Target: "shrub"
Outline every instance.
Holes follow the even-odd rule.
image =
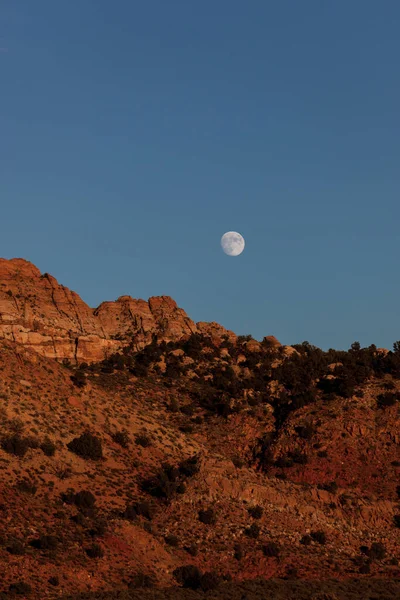
[[[10,545],[6,547],[7,552],[8,552],[13,555],[24,555],[25,553],[25,548],[21,541],[17,540],[15,540],[10,543]]]
[[[128,520],[135,521],[139,515],[149,520],[152,520],[154,513],[154,509],[148,502],[144,501],[135,502],[127,505],[123,513],[123,517]]]
[[[135,443],[140,446],[146,448],[150,446],[151,446],[152,442],[150,438],[145,434],[138,434],[135,439]]]
[[[168,406],[168,410],[173,413],[175,413],[179,411],[179,407],[180,407],[178,400],[175,398],[173,398]]]
[[[263,552],[265,556],[270,557],[278,557],[280,552],[280,549],[278,545],[274,542],[268,542],[267,544],[263,546]]]
[[[178,583],[182,585],[185,588],[189,588],[194,590],[199,588],[201,584],[201,579],[202,575],[200,571],[197,566],[191,565],[186,565],[177,568],[173,571],[173,575]]]
[[[359,573],[362,574],[369,574],[370,572],[370,564],[367,562],[365,563],[359,567]]]
[[[85,459],[98,460],[102,459],[103,456],[102,451],[102,444],[101,440],[97,437],[88,432],[86,432],[79,437],[75,438],[67,444],[68,449],[78,455]]]
[[[135,505],[131,504],[127,505],[122,515],[123,517],[124,518],[130,521],[135,521],[138,517]]]
[[[275,462],[275,466],[279,468],[288,468],[293,466],[293,460],[290,458],[286,456],[280,456]]]
[[[195,544],[191,544],[191,545],[184,548],[189,554],[193,556],[197,556],[198,554],[198,549],[196,545]]]
[[[180,462],[178,467],[180,475],[187,477],[191,477],[198,473],[200,469],[200,464],[198,454],[188,458]]]
[[[400,486],[399,484],[396,488],[396,493],[399,499],[400,499]]]
[[[84,490],[79,492],[74,495],[74,504],[79,508],[85,509],[89,509],[93,508],[96,502],[95,496],[89,491]]]
[[[22,437],[19,433],[15,433],[10,435],[3,438],[1,442],[1,446],[4,451],[9,454],[19,457],[23,457],[32,446],[32,440],[26,437]]]
[[[236,456],[232,458],[232,462],[234,466],[238,468],[242,468],[244,465],[245,464],[243,460],[239,457]]]
[[[205,592],[213,590],[217,588],[220,583],[220,578],[216,573],[212,572],[206,572],[201,576],[200,583],[200,587],[203,592]]]
[[[185,424],[181,426],[180,425],[179,429],[181,432],[186,433],[193,433],[194,428],[193,425],[189,424]]]
[[[59,584],[59,580],[58,576],[51,576],[48,581],[50,585],[54,586],[58,586]]]
[[[56,446],[50,439],[46,438],[40,445],[40,448],[46,456],[51,457],[55,455],[56,447]]]
[[[308,424],[301,426],[299,426],[295,427],[295,430],[298,435],[303,439],[308,440],[312,439],[316,432],[316,429],[313,424],[309,423]]]
[[[303,453],[299,450],[295,450],[289,453],[289,457],[293,460],[294,463],[303,465],[308,463],[308,459],[307,455]]]
[[[388,392],[384,392],[386,393],[379,394],[377,398],[377,405],[379,409],[383,409],[387,407],[395,405],[399,398],[399,394],[398,393]]]
[[[107,527],[108,523],[105,519],[99,519],[93,523],[93,527],[89,530],[89,534],[92,538],[104,536],[104,535],[107,531]]]
[[[303,545],[307,546],[311,544],[312,540],[311,536],[307,534],[306,534],[301,538],[300,543]]]
[[[262,517],[263,513],[263,509],[261,506],[257,505],[256,506],[250,507],[248,510],[249,514],[255,519],[259,519]]]
[[[234,549],[234,558],[239,561],[243,558],[244,554],[243,548],[241,544],[235,544]]]
[[[116,432],[111,436],[114,442],[121,446],[122,448],[126,449],[129,447],[130,439],[127,431],[123,430],[125,431],[120,431]]]
[[[58,541],[56,537],[51,535],[42,535],[40,537],[30,541],[29,545],[37,549],[44,550],[52,550],[56,548],[58,544]]]
[[[200,510],[198,515],[200,522],[204,523],[205,524],[215,524],[216,522],[216,516],[213,509],[211,508],[204,510]]]
[[[166,543],[170,546],[174,547],[178,547],[179,546],[179,542],[178,537],[172,534],[168,534],[170,535],[166,535],[164,539]]]
[[[31,495],[35,495],[37,491],[37,486],[31,482],[28,481],[24,479],[18,482],[17,481],[16,488],[20,491]]]
[[[324,484],[319,484],[317,487],[320,489],[322,489],[334,494],[337,492],[338,488],[337,482],[333,481],[332,482]]]
[[[9,585],[9,591],[13,594],[20,595],[22,596],[30,594],[32,590],[31,586],[27,583],[23,582],[16,582],[18,583],[13,583]]]
[[[259,537],[260,531],[260,527],[256,524],[252,524],[251,526],[246,529],[244,533],[249,537],[253,539],[257,539]]]
[[[319,530],[314,532],[313,533],[312,531],[310,535],[312,539],[322,545],[324,545],[326,542],[326,535],[323,531]]]
[[[128,585],[129,590],[130,589],[153,588],[154,586],[154,582],[152,578],[148,575],[141,572],[134,575]]]
[[[368,550],[367,554],[371,559],[375,559],[379,560],[383,559],[386,555],[386,550],[385,546],[381,543],[377,542],[373,542],[369,550]]]
[[[84,371],[78,369],[70,378],[74,385],[79,388],[82,388],[86,386],[86,377]]]
[[[90,547],[86,549],[86,554],[91,558],[102,558],[104,555],[104,551],[102,547],[97,543],[93,543]]]

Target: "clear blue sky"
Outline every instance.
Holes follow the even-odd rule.
[[[9,50],[0,53],[0,198],[1,218],[0,257],[24,257],[77,292],[92,306],[125,294],[146,299],[153,295],[171,295],[193,320],[215,320],[239,334],[251,334],[258,339],[271,333],[286,345],[306,340],[322,348],[347,349],[353,341],[391,348],[400,335],[400,293],[399,270],[400,238],[400,3],[396,0],[272,0],[145,0],[67,0],[2,0],[0,7],[0,46]],[[238,230],[246,240],[245,252],[236,258],[225,256],[220,247],[220,236],[227,230]]]

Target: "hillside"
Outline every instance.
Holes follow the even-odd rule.
[[[347,352],[323,351],[307,343],[288,347],[268,336],[261,342],[235,335],[217,324],[194,323],[172,299],[161,297],[146,301],[124,297],[91,310],[78,296],[23,259],[0,260],[0,534],[0,592],[31,598],[94,597],[121,597],[244,598],[267,597],[317,598],[319,588],[330,598],[400,597],[399,569],[400,484],[400,347],[395,343],[392,351],[355,345]],[[157,587],[157,595],[135,589]]]

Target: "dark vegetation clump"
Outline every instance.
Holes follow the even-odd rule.
[[[8,454],[23,458],[27,452],[31,448],[39,448],[39,442],[35,438],[22,436],[20,433],[17,432],[6,436],[1,440],[1,446],[4,451]]]
[[[236,543],[234,547],[234,558],[239,561],[243,559],[244,553],[243,547],[241,544],[237,543]]]
[[[327,539],[326,540],[326,535],[323,531],[319,530],[318,531],[312,532],[310,534],[311,538],[315,541],[322,545],[323,545],[326,543]]]
[[[303,545],[307,546],[311,544],[312,543],[312,539],[310,535],[306,534],[300,539],[300,543]]]
[[[17,482],[16,487],[19,491],[33,496],[36,494],[37,490],[37,485],[32,482],[28,480],[24,479],[22,480]]]
[[[13,555],[24,555],[25,553],[25,547],[21,541],[19,540],[13,540],[6,548],[7,552],[8,552]]]
[[[80,437],[75,438],[67,444],[68,449],[81,457],[85,459],[96,460],[101,460],[103,457],[102,448],[102,444],[101,439],[95,436],[88,432],[84,432]]]
[[[167,534],[164,539],[167,545],[168,545],[172,547],[178,547],[179,545],[179,540],[176,535],[171,534]]]
[[[140,516],[150,521],[154,518],[154,508],[149,502],[145,501],[137,501],[127,505],[122,515],[125,519],[133,521],[137,519]]]
[[[211,508],[204,510],[200,510],[199,513],[198,518],[199,516],[199,521],[205,524],[212,525],[216,523],[216,516],[213,509]]]
[[[142,490],[157,498],[160,498],[169,501],[175,493],[183,491],[182,485],[185,480],[195,475],[200,468],[198,455],[195,455],[180,462],[177,467],[165,462],[155,475],[142,481]]]
[[[50,585],[54,586],[54,587],[58,586],[60,582],[59,581],[59,577],[57,576],[51,576],[48,581]]]
[[[387,554],[385,546],[379,542],[372,542],[371,547],[365,546],[361,546],[360,551],[371,559],[382,560]]]
[[[104,551],[102,547],[99,543],[95,543],[90,546],[90,547],[86,548],[86,553],[89,558],[102,558],[104,555]]]
[[[318,484],[318,488],[329,492],[335,495],[338,489],[338,486],[336,482],[337,481],[332,481],[332,482],[324,484]]]
[[[51,457],[55,455],[56,450],[56,446],[50,439],[46,438],[40,445],[40,448],[46,456]]]
[[[151,446],[152,442],[150,438],[147,434],[138,434],[135,439],[135,443],[140,446],[146,448],[150,446]]]
[[[205,593],[212,590],[216,589],[219,585],[221,581],[221,579],[216,573],[212,572],[206,572],[201,576],[200,583],[200,589]]]
[[[83,509],[89,509],[93,508],[96,502],[96,497],[89,491],[83,490],[75,494],[74,499],[74,503],[78,508]]]
[[[177,568],[173,571],[173,575],[177,582],[185,588],[189,588],[195,590],[200,588],[202,575],[198,567],[191,565],[186,565]]]
[[[122,448],[127,449],[129,446],[130,440],[129,435],[127,431],[123,430],[124,431],[118,431],[113,434],[111,436],[114,442],[121,446]]]
[[[379,395],[378,394],[377,401],[377,405],[379,409],[384,409],[387,407],[393,406],[399,401],[400,397],[400,393],[396,392],[397,393],[391,392],[386,392]]]
[[[87,383],[86,379],[86,375],[82,369],[79,369],[75,371],[75,372],[70,378],[73,383],[76,387],[81,388],[85,387]]]
[[[29,545],[36,549],[43,550],[54,550],[58,545],[58,540],[55,536],[49,535],[43,535],[38,538],[34,539],[29,542]]]
[[[19,582],[13,583],[9,585],[9,590],[10,594],[15,595],[24,596],[29,595],[32,593],[32,589],[31,585],[25,582],[21,581]]]
[[[278,557],[280,553],[280,548],[278,544],[274,542],[269,542],[263,546],[263,552],[265,556],[270,557]]]
[[[256,524],[252,524],[250,527],[246,528],[244,532],[246,536],[247,536],[253,539],[257,539],[259,537],[260,531],[260,527]]]
[[[192,556],[197,556],[198,554],[198,549],[196,545],[195,544],[191,544],[191,545],[184,548],[186,552]]]
[[[256,506],[250,507],[248,510],[249,514],[255,519],[259,519],[262,517],[263,513],[263,509],[261,506],[257,505]]]
[[[128,585],[128,589],[149,589],[154,588],[154,582],[152,578],[148,575],[141,572],[137,573],[138,574],[133,575]]]

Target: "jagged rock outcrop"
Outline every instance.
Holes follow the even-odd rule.
[[[50,358],[91,362],[101,360],[111,353],[119,350],[133,340],[136,349],[141,349],[152,340],[153,336],[166,341],[176,340],[195,332],[210,335],[216,342],[226,335],[234,342],[236,335],[216,323],[200,323],[196,325],[172,298],[166,296],[152,297],[147,301],[123,295],[115,301],[104,302],[93,310],[77,294],[61,284],[51,275],[41,273],[37,267],[24,259],[16,258],[10,260],[0,259],[0,337],[21,343]]]

